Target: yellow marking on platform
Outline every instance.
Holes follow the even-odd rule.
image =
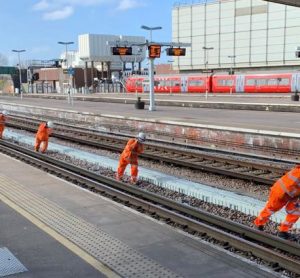
[[[0,199],[7,205],[16,211],[35,225],[40,229],[45,232],[82,259],[107,277],[112,278],[120,278],[120,276],[104,264],[99,261],[79,247],[64,237],[35,217],[33,216],[25,210],[20,207],[16,204],[0,193]]]

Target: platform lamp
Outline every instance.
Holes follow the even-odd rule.
[[[18,53],[18,57],[19,69],[19,81],[20,83],[19,92],[22,100],[23,96],[22,87],[22,82],[21,67],[20,57],[20,53],[27,51],[23,49],[19,50],[13,49],[12,52]]]
[[[71,41],[67,42],[59,41],[58,44],[65,45],[65,54],[66,66],[67,70],[69,69],[68,64],[68,45],[74,44],[75,43]],[[70,98],[70,83],[68,79],[68,94]],[[72,78],[72,83],[73,81],[73,76]]]
[[[235,60],[236,56],[234,55],[230,55],[227,57],[231,59],[231,65],[230,69],[231,81],[230,94],[232,94],[233,90],[233,80],[234,82],[233,77],[233,68],[235,64]]]
[[[295,90],[295,94],[291,96],[291,100],[294,101],[299,101],[298,89],[297,82],[296,83]],[[299,45],[296,49],[295,53],[295,57],[298,58],[300,58],[300,47]]]
[[[161,26],[151,27],[147,27],[149,26],[142,25],[141,27],[142,29],[150,31],[150,42],[152,42],[152,31],[156,30],[160,30],[163,28]]]
[[[75,43],[71,41],[69,42],[65,42],[59,41],[58,44],[65,45],[65,49],[66,61],[66,67],[68,70],[68,45],[74,44]]]
[[[169,69],[171,73],[173,70],[173,66],[174,60],[167,60],[168,64],[169,63],[170,66]],[[173,81],[171,79],[170,81],[170,95],[172,95],[172,89],[173,83],[172,85]]]
[[[205,47],[205,46],[201,48],[204,50],[205,62],[206,79],[205,86],[205,96],[207,100],[208,98],[208,88],[207,84],[208,78],[208,55],[209,51],[215,49],[212,47]]]

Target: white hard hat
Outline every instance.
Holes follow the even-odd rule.
[[[141,132],[140,132],[137,137],[137,138],[140,143],[144,143],[146,141],[146,137],[145,133]]]
[[[8,112],[5,110],[3,110],[2,113],[4,116],[8,115]]]
[[[47,125],[49,128],[53,128],[54,127],[54,123],[52,121],[48,121],[47,124]]]

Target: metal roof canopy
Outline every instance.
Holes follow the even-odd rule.
[[[288,5],[298,7],[300,7],[300,1],[298,0],[263,0],[265,1],[272,2],[280,4]]]

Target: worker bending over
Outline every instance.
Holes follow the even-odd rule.
[[[4,111],[0,112],[0,139],[2,139],[4,130],[5,128],[5,124],[7,117],[8,114],[6,110],[2,110]]]
[[[118,180],[122,180],[124,172],[128,164],[131,164],[131,183],[136,185],[138,173],[138,155],[142,153],[143,153],[144,149],[143,145],[146,139],[145,133],[141,132],[140,132],[137,137],[138,138],[133,138],[128,141],[120,157],[119,163],[117,171],[116,178]]]
[[[52,127],[53,129],[54,125],[52,121],[47,121],[49,122],[42,122],[39,126],[36,136],[35,145],[35,151],[39,152],[40,146],[41,146],[41,152],[44,153],[46,152],[48,145],[49,137],[52,132]],[[41,145],[42,144],[42,147]]]
[[[277,180],[271,188],[269,198],[265,206],[258,216],[255,220],[254,223],[259,230],[263,230],[264,225],[266,224],[271,216],[282,208],[285,207],[288,214],[284,222],[280,226],[278,235],[286,240],[292,236],[288,232],[299,217],[295,216],[295,211],[299,211],[300,182],[300,165],[296,165],[293,169]]]

